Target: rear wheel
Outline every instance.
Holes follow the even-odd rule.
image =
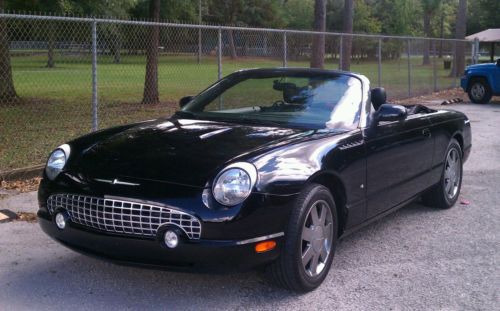
[[[471,81],[471,82],[470,86],[468,90],[468,94],[469,98],[473,103],[477,103],[481,104],[488,103],[492,97],[492,92],[490,87],[488,83],[485,79],[481,78],[476,78]]]
[[[313,290],[321,284],[327,275],[332,263],[337,237],[337,214],[334,200],[328,189],[321,185],[311,184],[302,191],[298,198],[292,211],[286,234],[285,243],[279,258],[268,267],[269,275],[274,282],[285,288],[299,292],[305,292]]]
[[[423,196],[424,204],[444,209],[452,207],[456,202],[460,193],[462,181],[463,164],[462,161],[462,152],[459,143],[453,138],[448,147],[445,160],[443,165],[443,169],[440,181],[426,193]]]

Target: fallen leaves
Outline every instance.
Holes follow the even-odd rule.
[[[41,178],[37,177],[35,178],[25,180],[7,181],[2,180],[0,183],[0,187],[1,189],[10,190],[14,190],[22,193],[26,192],[37,191]]]
[[[18,212],[17,215],[17,221],[24,221],[32,223],[37,222],[37,217],[35,213],[25,212]]]

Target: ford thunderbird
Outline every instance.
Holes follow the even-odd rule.
[[[459,195],[462,181],[462,166],[471,151],[471,130],[469,118],[457,111],[436,110],[420,105],[404,106],[387,103],[384,88],[370,88],[369,80],[362,75],[336,71],[299,68],[246,69],[228,75],[197,95],[181,98],[179,110],[169,117],[111,128],[92,133],[61,145],[50,154],[39,190],[39,222],[44,232],[60,243],[79,252],[120,263],[188,270],[219,268],[226,270],[265,267],[270,277],[281,286],[299,292],[309,291],[319,286],[328,274],[338,240],[365,225],[415,200],[443,209],[453,207]]]

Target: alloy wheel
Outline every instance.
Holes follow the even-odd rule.
[[[326,201],[320,200],[313,203],[305,219],[305,222],[302,229],[301,242],[301,252],[302,266],[307,275],[311,277],[314,277],[318,275],[325,269],[328,259],[332,252],[333,228],[333,219],[330,207],[328,205]]]
[[[460,157],[458,153],[459,151],[453,148],[449,150],[446,158],[444,176],[444,190],[446,195],[449,200],[453,199],[456,195],[458,191],[461,175],[461,171],[462,169],[460,163]]]

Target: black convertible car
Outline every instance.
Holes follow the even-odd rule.
[[[227,269],[266,266],[270,275],[278,284],[296,291],[309,291],[320,285],[329,271],[338,239],[419,197],[426,203],[443,209],[454,205],[460,193],[463,163],[471,151],[471,131],[469,119],[461,112],[435,110],[419,105],[405,107],[386,103],[385,91],[380,88],[371,89],[368,79],[361,75],[336,71],[294,68],[243,70],[230,74],[194,97],[186,97],[180,100],[181,109],[170,117],[107,129],[81,137],[59,147],[50,155],[39,190],[39,222],[45,232],[60,243],[78,251],[117,262],[159,267],[188,269],[221,267]]]

